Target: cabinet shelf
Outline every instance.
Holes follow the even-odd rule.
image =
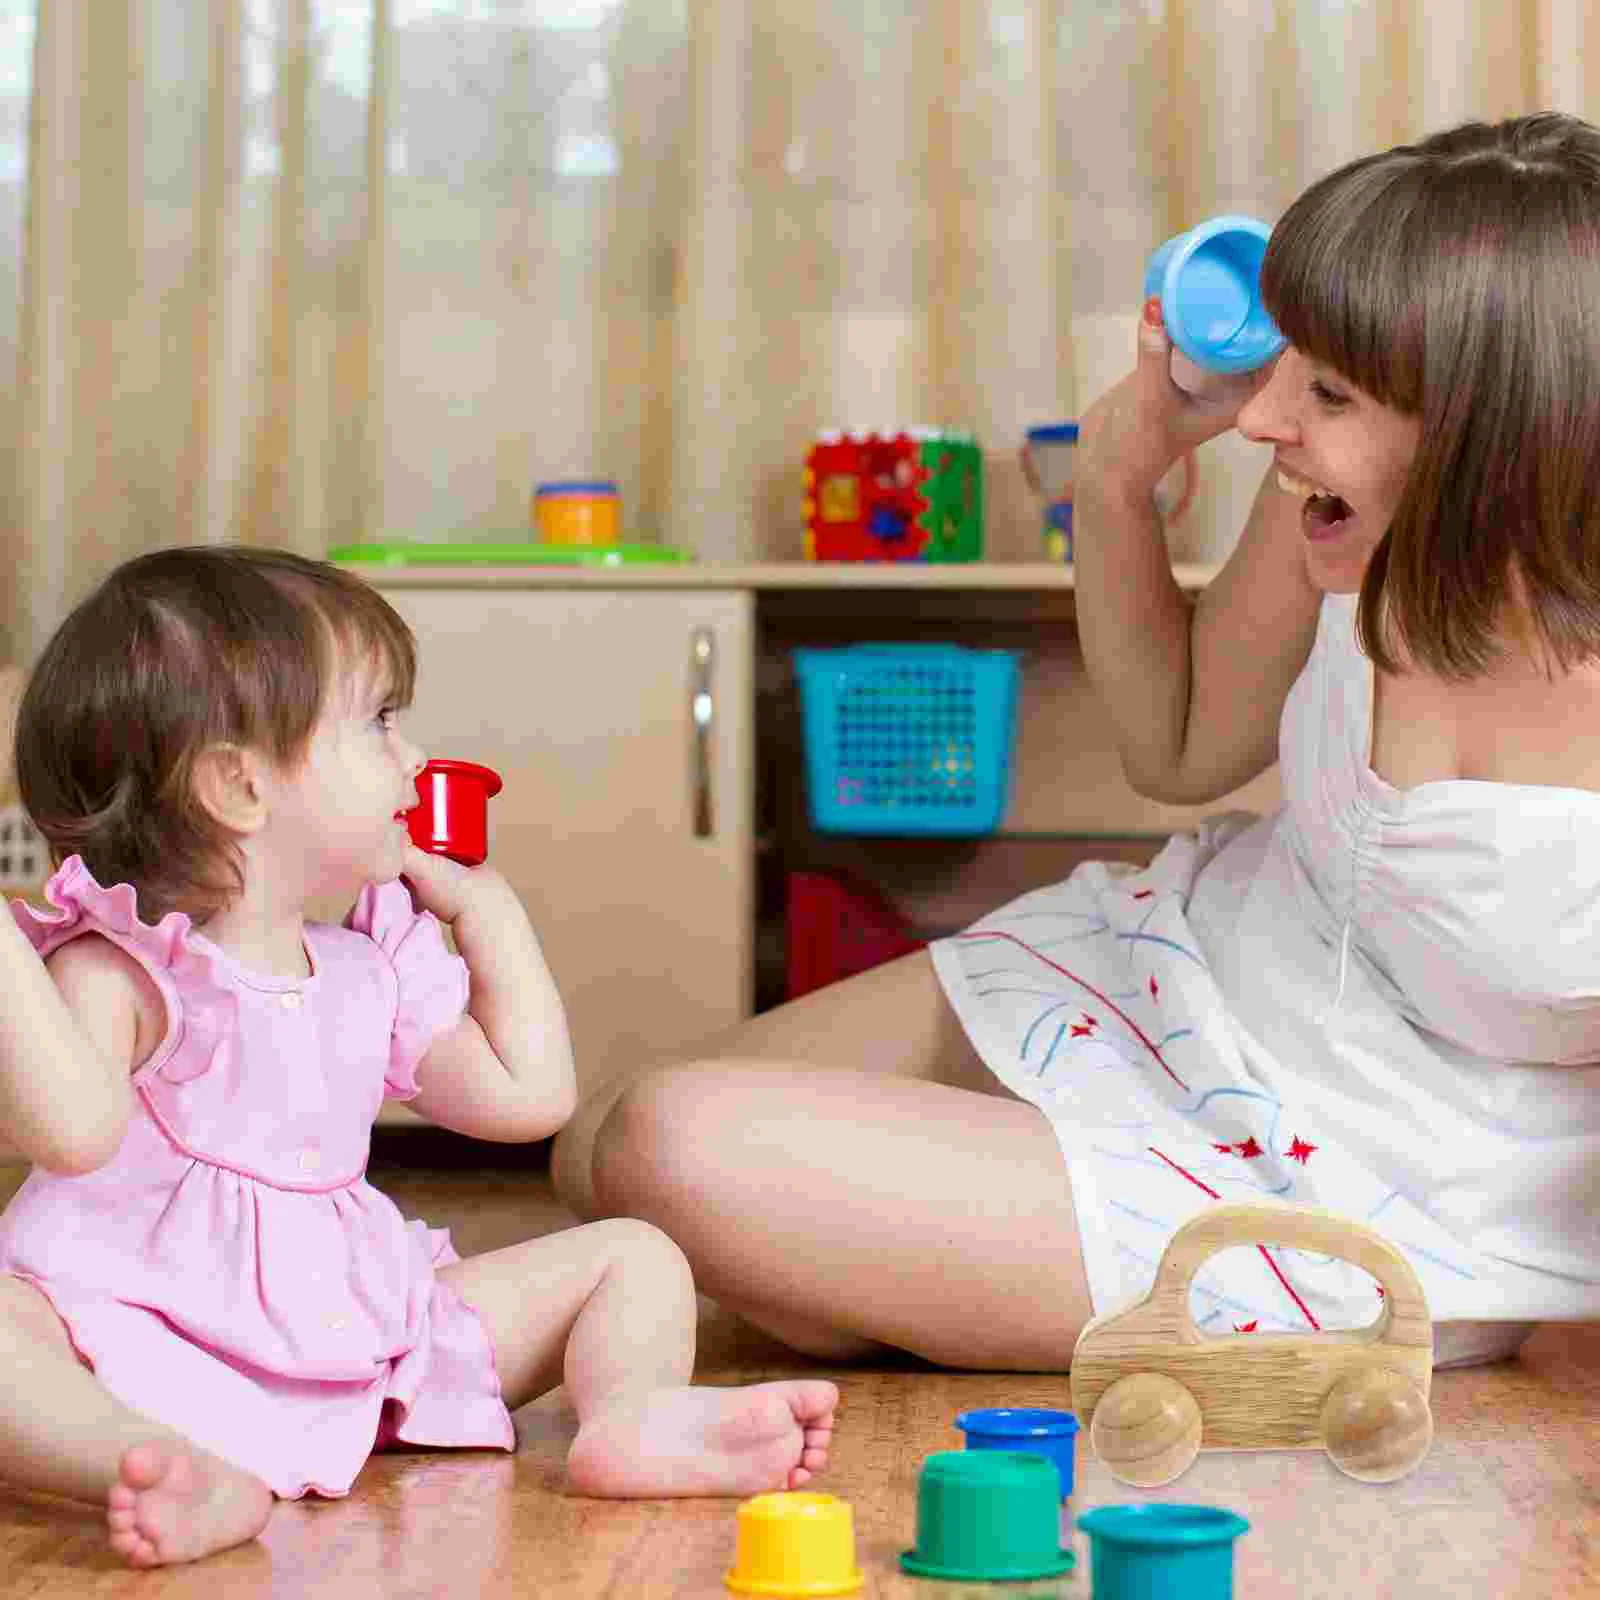
[[[346,563],[344,569],[355,572],[379,588],[599,589],[604,590],[669,589],[768,591],[847,590],[919,592],[958,591],[1074,591],[1076,574],[1070,564],[985,562],[955,564],[804,562],[699,565],[690,561],[680,566],[599,568],[476,565],[372,567],[362,563]],[[1186,593],[1203,590],[1220,569],[1216,563],[1179,563],[1172,568],[1175,580]]]

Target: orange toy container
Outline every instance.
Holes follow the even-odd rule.
[[[609,546],[619,542],[621,530],[620,503],[615,482],[607,480],[544,483],[538,486],[533,497],[532,520],[540,541],[546,544],[569,546]]]

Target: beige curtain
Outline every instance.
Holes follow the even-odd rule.
[[[1272,218],[1307,181],[1343,160],[1454,121],[1548,106],[1600,115],[1600,29],[1581,0],[329,0],[0,0],[0,355],[14,375],[0,402],[0,659],[29,660],[71,603],[117,559],[161,544],[242,539],[319,552],[349,541],[526,537],[529,488],[539,479],[599,475],[619,480],[629,537],[691,547],[703,562],[799,558],[800,460],[819,428],[937,422],[973,428],[988,452],[992,557],[1034,558],[1038,524],[1013,460],[1024,427],[1077,413],[1127,367],[1144,257],[1169,232],[1226,209]],[[1236,439],[1208,451],[1198,507],[1173,538],[1182,560],[1225,556],[1260,466]]]

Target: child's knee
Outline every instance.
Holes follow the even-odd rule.
[[[666,1232],[649,1221],[634,1217],[617,1217],[589,1225],[598,1233],[602,1234],[609,1265],[625,1274],[636,1273],[657,1278],[680,1278],[692,1288],[692,1270],[684,1252]]]

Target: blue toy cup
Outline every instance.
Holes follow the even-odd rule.
[[[1176,348],[1198,367],[1221,375],[1254,371],[1273,358],[1287,343],[1262,304],[1259,291],[1260,274],[1271,228],[1251,217],[1229,215],[1213,218],[1164,242],[1151,256],[1146,270],[1144,296],[1160,298],[1166,329]]]
[[[1037,1408],[992,1408],[963,1411],[955,1418],[955,1426],[964,1432],[967,1450],[996,1450],[1031,1453],[1045,1456],[1056,1468],[1063,1502],[1070,1497],[1074,1485],[1075,1437],[1079,1429],[1078,1419],[1072,1412]]]
[[[1245,1518],[1224,1509],[1196,1505],[1145,1503],[1096,1508],[1076,1517],[1076,1524],[1090,1536],[1093,1600],[1166,1600],[1179,1595],[1185,1600],[1233,1600],[1233,1541],[1250,1527]]]

